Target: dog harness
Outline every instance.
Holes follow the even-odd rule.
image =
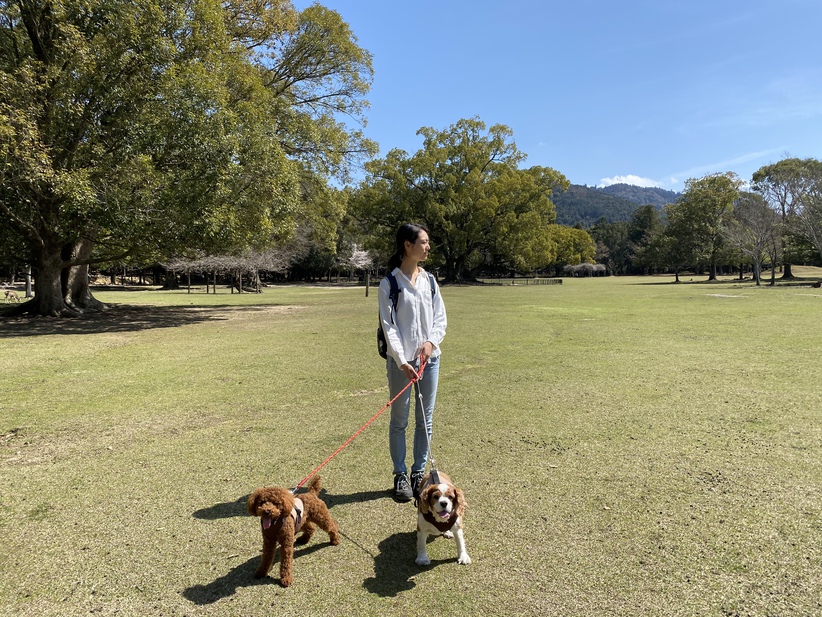
[[[304,505],[302,500],[298,498],[294,498],[295,504],[290,514],[290,515],[294,520],[294,533],[298,532],[302,526],[303,520]],[[271,526],[274,530],[274,533],[278,533],[284,521],[284,517],[281,515],[277,520],[273,522]],[[262,518],[261,523],[262,525]]]
[[[291,513],[291,515],[294,520],[295,533],[299,531],[302,525],[303,519],[304,504],[301,499],[295,497],[295,504],[294,508]]]

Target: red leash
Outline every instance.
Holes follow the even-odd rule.
[[[361,433],[371,424],[401,395],[414,383],[422,378],[423,373],[425,366],[425,362],[423,362],[417,374],[417,379],[411,381],[392,399],[378,412],[359,429],[333,453],[328,457],[317,467],[299,482],[291,492],[294,493],[306,483],[314,475],[318,472],[341,451],[346,447]]]

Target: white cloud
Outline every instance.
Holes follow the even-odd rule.
[[[661,183],[647,178],[643,178],[638,176],[629,174],[630,175],[617,176],[610,178],[602,178],[597,186],[601,188],[615,184],[625,184],[643,187],[651,187],[660,188],[664,187]]]

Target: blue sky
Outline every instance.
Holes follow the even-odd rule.
[[[619,181],[680,191],[685,180],[716,172],[734,171],[745,181],[760,167],[789,156],[822,158],[822,0],[559,1],[415,0],[325,0],[322,4],[338,12],[351,27],[361,46],[373,53],[374,79],[365,134],[379,143],[381,157],[394,147],[415,153],[423,143],[416,130],[425,125],[443,130],[462,118],[478,117],[489,126],[500,122],[512,128],[517,147],[529,156],[523,166],[540,165],[556,168],[574,184],[605,185]],[[297,9],[311,4],[296,0]]]

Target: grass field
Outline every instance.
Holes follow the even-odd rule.
[[[322,470],[324,495],[344,538],[332,548],[322,532],[296,552],[293,587],[281,588],[276,577],[254,581],[261,545],[258,521],[245,514],[245,497],[258,485],[294,486],[386,403],[385,367],[375,352],[376,296],[360,287],[284,286],[244,295],[151,291],[99,291],[96,297],[117,305],[100,319],[0,321],[0,547],[0,614],[7,615],[505,615],[822,615],[822,291],[805,286],[756,287],[736,282],[671,284],[671,278],[570,279],[552,286],[443,287],[449,320],[443,354],[433,447],[435,459],[464,490],[467,499],[466,542],[474,563],[458,567],[454,542],[438,538],[429,547],[432,567],[415,567],[415,510],[386,496],[391,481],[385,413]]]

